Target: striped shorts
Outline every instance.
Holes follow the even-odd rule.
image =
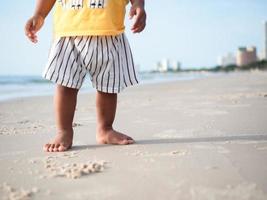
[[[54,41],[51,49],[46,67],[43,73],[43,77],[57,84],[71,88],[80,89],[86,75],[89,74],[93,87],[102,92],[109,93],[120,93],[124,88],[138,83],[137,73],[135,68],[131,51],[128,41],[124,33],[116,36],[88,36],[66,37],[61,37]]]

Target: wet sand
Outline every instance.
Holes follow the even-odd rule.
[[[1,199],[136,199],[180,199],[199,200],[216,199],[267,200],[267,72],[252,71],[250,72],[235,72],[228,74],[187,81],[182,81],[138,86],[127,89],[119,95],[117,115],[114,127],[119,130],[128,134],[136,140],[136,144],[127,146],[97,145],[95,139],[95,94],[80,94],[73,126],[75,132],[73,149],[63,153],[47,153],[42,151],[42,145],[53,137],[55,131],[53,109],[53,97],[33,97],[7,101],[0,103],[0,195]]]

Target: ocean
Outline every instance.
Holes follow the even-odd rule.
[[[54,84],[44,79],[40,76],[36,76],[24,75],[25,76],[0,75],[0,101],[4,101],[17,98],[35,96],[40,96],[53,95],[54,91]],[[169,73],[161,73],[141,72],[139,74],[140,80],[140,84],[152,84],[156,83],[173,81],[186,80],[190,80],[194,79],[203,78],[210,76],[219,75],[219,73],[203,72],[191,72]],[[88,92],[93,92],[94,90],[88,77],[87,77],[84,82],[82,87],[80,91],[81,93]]]

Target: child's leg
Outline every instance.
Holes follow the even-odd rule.
[[[134,143],[134,140],[130,137],[114,130],[112,126],[115,117],[117,102],[117,94],[104,93],[99,91],[97,91],[96,99],[97,119],[97,132],[96,139],[97,137],[97,142],[101,144],[130,144]]]
[[[52,142],[45,144],[44,149],[46,151],[52,152],[53,151],[64,151],[72,147],[73,131],[72,124],[75,110],[77,97],[78,89],[74,89],[65,87],[60,85],[57,85],[54,99],[55,113],[56,124],[57,134],[55,138]]]

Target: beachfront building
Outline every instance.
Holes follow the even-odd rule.
[[[264,48],[260,53],[258,58],[260,61],[265,60],[267,60],[267,21],[264,21],[264,46],[263,44]]]
[[[157,63],[157,71],[161,72],[165,72],[169,70],[170,68],[170,64],[168,59],[164,59],[160,61]]]
[[[257,52],[256,47],[240,47],[237,52],[236,59],[236,65],[241,67],[252,63],[257,61],[258,60],[257,57]]]
[[[263,51],[259,53],[258,58],[259,61],[267,60],[265,54],[265,50],[261,50]]]
[[[263,56],[266,61],[267,59],[267,21],[265,21],[264,26],[264,36],[265,40],[264,43],[265,41],[264,46],[264,55]]]
[[[163,72],[175,71],[179,71],[181,68],[181,63],[177,61],[171,61],[168,59],[164,59],[162,60],[157,63],[157,67],[156,71]]]
[[[177,61],[173,61],[171,62],[171,66],[170,66],[172,71],[179,71],[181,68],[181,63]]]
[[[233,53],[229,53],[224,56],[220,56],[218,59],[218,65],[221,66],[226,67],[224,66],[235,65],[236,63],[236,59],[235,55],[231,54]]]

